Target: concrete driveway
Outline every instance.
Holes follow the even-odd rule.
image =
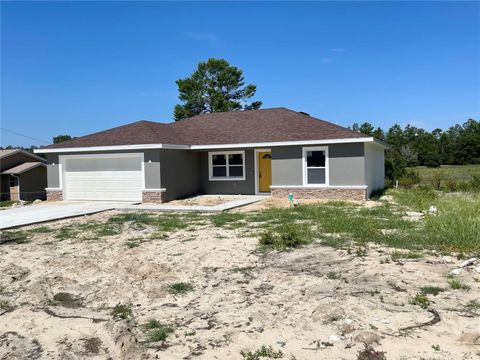
[[[54,220],[91,214],[108,210],[127,205],[132,203],[106,202],[95,202],[66,201],[55,203],[44,203],[15,208],[11,208],[4,210],[0,210],[0,230]]]

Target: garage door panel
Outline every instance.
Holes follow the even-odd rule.
[[[110,158],[106,157],[96,158],[89,157],[85,158],[74,158],[65,160],[65,178],[66,198],[69,200],[92,200],[141,201],[143,184],[142,156],[117,156]]]

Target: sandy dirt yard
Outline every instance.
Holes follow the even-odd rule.
[[[97,239],[82,235],[62,240],[54,237],[53,232],[33,234],[26,243],[5,242],[0,247],[0,359],[256,359],[254,352],[264,346],[271,346],[282,359],[356,359],[365,342],[378,351],[384,351],[386,359],[478,359],[480,352],[480,309],[475,305],[480,296],[480,275],[465,269],[458,277],[471,289],[451,289],[447,276],[460,260],[430,254],[420,259],[391,261],[392,249],[373,246],[361,253],[335,249],[316,243],[290,251],[264,253],[257,250],[258,239],[245,234],[243,229],[227,229],[214,227],[205,214],[205,221],[184,229],[158,234],[148,226],[137,227],[124,224],[120,235],[108,235]],[[151,318],[174,329],[164,341],[147,342],[149,331],[144,326]],[[48,230],[94,221],[105,222],[115,211],[85,217],[48,223]],[[444,289],[436,295],[428,294],[430,304],[424,308],[410,302],[423,286],[434,286]],[[112,319],[112,309],[118,304],[127,305],[133,312],[124,319]],[[170,293],[169,286],[179,282],[190,283],[194,289],[182,295]]]

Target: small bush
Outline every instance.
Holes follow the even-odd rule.
[[[403,176],[399,178],[398,183],[399,181],[399,186],[403,187],[408,189],[419,183],[420,183],[420,177],[418,172],[416,171],[411,170],[407,170]]]
[[[127,305],[118,303],[114,308],[111,313],[112,317],[115,319],[122,319],[124,320],[132,317],[133,313],[132,312],[131,305]]]
[[[427,296],[424,294],[420,292],[421,293],[417,293],[414,297],[409,300],[409,303],[413,305],[417,305],[424,309],[427,309],[430,304],[430,302]]]
[[[172,326],[163,324],[158,321],[154,319],[150,319],[144,326],[146,329],[150,330],[147,334],[147,340],[148,342],[152,342],[165,341],[169,334],[170,334],[174,332],[174,328]]]
[[[446,184],[446,189],[451,192],[453,192],[457,191],[457,182],[454,180],[448,180]]]
[[[470,286],[464,283],[459,279],[455,278],[450,278],[448,281],[448,283],[452,289],[457,290],[466,290],[466,291],[470,290]]]
[[[0,310],[3,310],[8,311],[13,310],[13,307],[8,301],[4,300],[0,300]]]
[[[439,173],[435,173],[432,179],[432,185],[433,189],[438,190],[442,189],[441,188],[442,176],[443,175]]]
[[[169,293],[173,294],[174,295],[183,295],[191,291],[193,291],[193,287],[190,283],[180,282],[178,283],[174,283],[169,285],[168,288]]]
[[[331,271],[327,273],[327,278],[333,280],[340,279],[341,277],[342,276],[338,273],[333,271]]]
[[[308,225],[290,224],[285,224],[279,228],[277,233],[273,233],[270,231],[264,232],[261,236],[259,241],[259,245],[268,248],[273,248],[279,250],[284,250],[290,248],[294,248],[311,242],[312,236],[310,227]]]
[[[253,352],[249,351],[248,352],[244,351],[240,353],[244,360],[259,360],[262,358],[274,359],[278,359],[283,358],[283,354],[282,351],[273,349],[271,346],[267,346],[263,345],[261,348]]]

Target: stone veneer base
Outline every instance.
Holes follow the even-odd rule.
[[[279,188],[271,190],[272,197],[281,198],[288,198],[289,193],[293,193],[295,199],[311,199],[334,200],[361,201],[367,201],[367,189],[359,189],[337,188],[289,188]]]
[[[63,192],[60,190],[47,190],[47,201],[62,201],[63,199]]]
[[[142,196],[142,202],[145,203],[154,203],[158,204],[165,203],[166,201],[166,192],[164,191],[143,191]]]

